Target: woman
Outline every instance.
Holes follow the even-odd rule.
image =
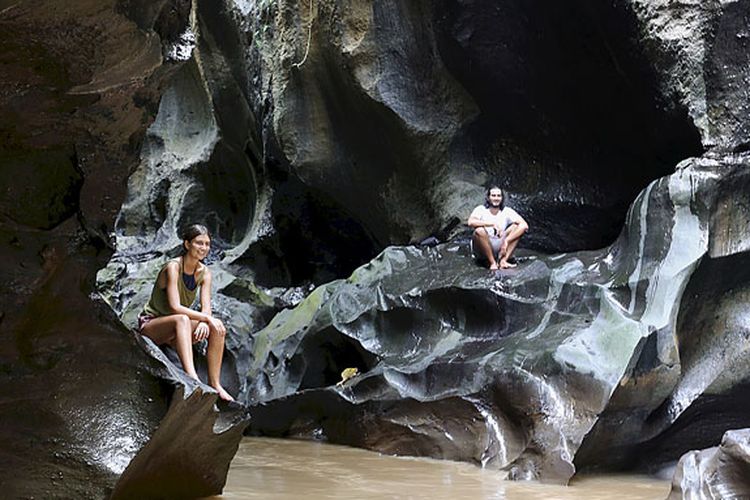
[[[210,248],[210,237],[206,226],[194,224],[185,229],[181,236],[184,248],[182,256],[168,261],[159,272],[149,300],[139,318],[139,327],[141,334],[153,340],[157,345],[168,344],[175,348],[186,373],[194,379],[199,380],[194,366],[192,344],[208,338],[207,358],[208,372],[208,384],[218,392],[220,398],[227,401],[233,401],[232,396],[220,385],[220,377],[226,330],[221,320],[213,316],[211,310],[211,272],[201,261],[206,257]],[[194,302],[198,291],[200,287],[201,312],[196,311],[190,308]]]

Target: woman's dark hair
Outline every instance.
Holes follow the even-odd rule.
[[[208,230],[204,225],[198,224],[192,224],[182,229],[180,233],[180,237],[183,241],[192,241],[196,237],[200,235],[207,235],[210,239],[210,234]],[[182,252],[183,254],[187,253],[183,243],[182,248]]]
[[[500,187],[496,185],[491,185],[486,191],[484,207],[489,209],[491,205],[489,199],[490,192],[494,189],[500,189],[502,197],[499,207],[501,210],[505,208],[504,202],[505,204],[505,195],[504,190]]]

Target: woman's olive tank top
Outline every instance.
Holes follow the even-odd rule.
[[[181,305],[185,307],[191,307],[195,301],[199,289],[203,281],[205,266],[200,266],[200,270],[196,270],[195,275],[196,286],[192,291],[186,286],[182,277],[184,271],[182,258],[178,257],[169,261],[163,265],[160,271],[157,275],[149,301],[144,307],[143,314],[154,317],[165,316],[173,314],[169,305],[167,297],[166,286],[163,288],[159,288],[159,279],[165,271],[167,266],[172,262],[177,262],[180,269],[177,286]]]

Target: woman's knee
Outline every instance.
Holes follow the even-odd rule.
[[[191,331],[191,327],[192,327],[190,319],[187,315],[183,314],[176,314],[175,317],[176,327],[178,331],[187,331],[189,334]]]
[[[215,345],[216,346],[224,346],[225,342],[225,333],[216,330],[211,332],[208,338],[208,342],[209,346]]]
[[[484,239],[488,238],[488,234],[484,227],[478,227],[474,229],[473,234],[475,238],[484,238]]]

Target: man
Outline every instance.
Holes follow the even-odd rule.
[[[516,211],[509,207],[504,207],[504,195],[502,189],[497,186],[492,186],[487,191],[485,203],[476,207],[472,212],[468,220],[467,224],[474,229],[472,240],[472,251],[488,261],[490,270],[505,269],[515,267],[509,261],[521,237],[528,229],[528,224]]]

